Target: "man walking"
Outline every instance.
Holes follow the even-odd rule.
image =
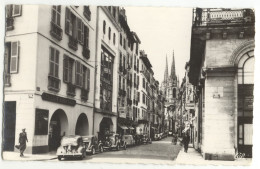
[[[188,150],[188,146],[190,141],[190,137],[188,132],[187,130],[184,134],[183,139],[184,148],[184,152],[188,153],[187,152]]]
[[[24,156],[23,153],[25,151],[26,147],[26,142],[28,142],[27,135],[25,131],[25,127],[23,130],[22,128],[22,131],[19,135],[19,145],[20,143],[19,147],[20,153],[20,157],[23,157]]]

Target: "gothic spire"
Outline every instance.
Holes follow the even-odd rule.
[[[173,52],[173,56],[171,68],[171,74],[170,75],[172,79],[175,79],[176,77],[175,64],[174,51]]]
[[[166,56],[166,65],[164,75],[164,82],[167,82],[168,76],[168,67],[167,54]]]

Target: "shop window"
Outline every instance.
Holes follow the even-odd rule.
[[[59,70],[59,51],[56,49],[52,47],[50,47],[50,53],[49,68],[48,85],[48,89],[51,90],[55,91],[59,91],[60,87]]]
[[[48,133],[48,124],[49,112],[48,110],[40,109],[36,109],[35,120],[35,135],[47,135]]]
[[[52,12],[51,25],[51,29],[50,34],[55,38],[58,40],[61,40],[62,38],[62,28],[60,26],[61,9],[61,8],[60,4],[59,6],[52,6]]]

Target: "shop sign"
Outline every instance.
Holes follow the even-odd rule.
[[[75,106],[76,105],[76,101],[72,99],[66,98],[51,94],[47,93],[43,93],[41,97],[43,98],[41,99],[48,101],[57,103],[71,106]]]
[[[194,109],[195,108],[194,103],[186,103],[185,108],[188,109]]]

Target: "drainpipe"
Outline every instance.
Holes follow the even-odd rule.
[[[98,44],[98,40],[99,26],[98,21],[99,23],[99,8],[101,7],[97,6],[96,22],[96,36],[95,43],[96,41],[95,50],[96,52],[95,53],[94,70],[95,68],[94,75],[94,96],[93,105],[94,103],[93,108],[93,124],[92,133],[94,136],[95,118],[95,102],[96,98],[95,100],[96,92],[96,80],[97,76],[96,78],[97,70],[97,59],[98,53],[97,55],[98,51],[97,52]]]

